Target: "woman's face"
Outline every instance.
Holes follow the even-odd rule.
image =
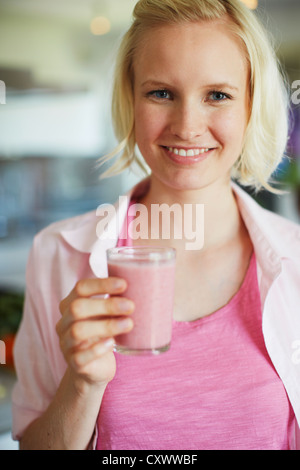
[[[138,146],[153,175],[163,183],[177,189],[199,189],[217,181],[221,183],[229,181],[231,168],[241,154],[248,117],[248,68],[244,50],[239,40],[235,38],[224,21],[214,21],[207,23],[191,23],[173,26],[162,26],[146,32],[137,50],[134,63],[134,83],[135,135]]]

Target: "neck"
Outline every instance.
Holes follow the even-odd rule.
[[[180,209],[183,216],[181,219],[174,216],[170,210],[174,230],[170,230],[170,239],[164,239],[160,238],[157,242],[170,245],[180,252],[187,249],[200,249],[204,252],[225,245],[233,239],[241,230],[242,223],[234,195],[231,188],[230,181],[218,182],[197,190],[177,190],[173,188],[166,187],[158,180],[152,176],[149,190],[139,202],[147,207],[149,217],[154,215],[151,209],[154,205],[161,207],[164,203],[166,208],[171,208],[174,204]],[[149,227],[153,227],[153,216],[148,222]],[[176,233],[182,233],[183,237],[176,237]],[[190,243],[194,240],[193,244]]]

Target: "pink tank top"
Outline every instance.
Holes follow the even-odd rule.
[[[211,315],[192,322],[174,322],[171,349],[160,356],[150,357],[123,356],[116,353],[117,369],[116,375],[106,388],[97,422],[98,434],[97,449],[108,450],[265,450],[289,450],[289,438],[292,434],[295,418],[284,387],[269,358],[263,339],[260,298],[256,272],[256,259],[253,253],[246,276],[240,289],[227,305]]]

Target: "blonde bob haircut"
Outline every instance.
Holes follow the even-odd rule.
[[[132,25],[123,38],[119,51],[115,71],[112,102],[112,116],[115,133],[119,143],[114,151],[100,159],[100,165],[121,154],[111,166],[101,177],[116,175],[136,162],[146,175],[149,174],[149,168],[136,151],[134,111],[134,71],[133,64],[136,51],[146,30],[164,25],[172,25],[193,22],[210,21],[218,19],[227,19],[233,33],[242,40],[250,70],[250,115],[246,131],[242,153],[232,169],[232,178],[245,186],[251,186],[257,191],[263,188],[273,192],[279,192],[269,184],[271,177],[282,158],[286,147],[288,135],[288,95],[282,72],[273,47],[266,32],[253,12],[246,7],[240,0],[139,0],[134,8]]]

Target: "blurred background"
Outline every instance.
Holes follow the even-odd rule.
[[[0,364],[0,449],[18,448],[10,439],[11,418],[10,395],[15,379],[11,350],[22,312],[25,282],[25,270],[28,253],[34,234],[51,222],[95,209],[101,203],[114,201],[141,178],[130,171],[110,180],[99,181],[100,170],[96,168],[97,160],[115,147],[115,142],[110,117],[111,87],[114,61],[120,38],[129,25],[135,0],[0,0],[0,339],[6,343],[5,364]],[[291,114],[293,122],[288,149],[289,158],[285,158],[275,176],[284,184],[289,193],[281,197],[264,194],[259,195],[260,204],[293,220],[300,222],[300,0],[248,0],[249,6],[259,5],[255,11],[274,36],[279,57],[287,74],[291,90]]]

